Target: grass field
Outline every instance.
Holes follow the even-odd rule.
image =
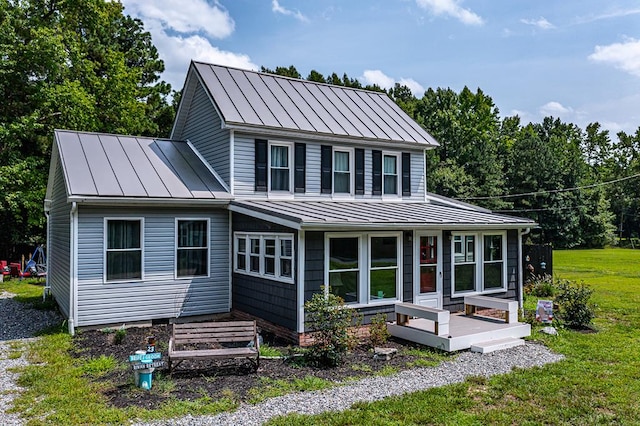
[[[640,250],[609,249],[593,250],[555,251],[554,256],[554,271],[557,277],[583,282],[594,289],[593,301],[598,305],[596,321],[597,333],[586,333],[564,330],[556,337],[542,335],[534,329],[532,337],[544,341],[552,349],[565,355],[565,361],[529,370],[518,370],[509,374],[488,379],[474,378],[464,383],[415,393],[374,403],[358,404],[348,411],[317,416],[289,416],[273,420],[270,425],[416,425],[431,424],[454,425],[516,424],[521,425],[556,424],[577,425],[600,424],[640,425]]]
[[[560,278],[583,281],[594,289],[593,301],[598,305],[596,321],[597,333],[584,333],[562,329],[557,337],[542,335],[534,328],[532,338],[543,341],[552,349],[565,355],[567,359],[558,363],[528,370],[517,370],[509,374],[488,379],[474,378],[462,383],[391,398],[380,402],[356,404],[350,411],[315,416],[289,416],[272,420],[271,425],[416,425],[431,424],[454,425],[516,424],[521,425],[556,424],[578,425],[593,424],[640,424],[640,250],[609,249],[605,250],[555,251],[554,256],[554,273]],[[36,363],[47,362],[25,368],[19,382],[27,389],[16,401],[16,410],[26,415],[29,424],[73,424],[126,423],[135,418],[146,420],[166,418],[188,414],[210,414],[234,409],[238,404],[232,398],[215,401],[205,398],[191,402],[175,401],[158,410],[151,411],[138,409],[121,410],[107,406],[97,387],[84,378],[88,368],[66,354],[72,340],[66,333],[52,330],[31,348],[30,360]],[[20,301],[40,304],[42,286],[13,282],[0,284],[0,288],[20,294]],[[535,306],[535,300],[529,299],[526,305]]]

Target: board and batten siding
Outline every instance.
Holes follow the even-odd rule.
[[[267,198],[267,192],[255,192],[255,138],[247,135],[236,133],[234,140],[234,195],[241,197]],[[295,199],[315,198],[332,198],[332,194],[321,194],[321,175],[320,171],[321,159],[321,143],[295,139],[276,138],[272,140],[295,142],[301,142],[306,144],[306,189],[304,193],[293,193]],[[411,196],[401,197],[406,200],[423,201],[425,193],[424,156],[423,151],[411,151]],[[380,196],[372,196],[372,150],[365,146],[360,146],[364,148],[365,158],[365,194],[353,196],[357,199],[375,198],[380,200]],[[401,180],[401,157],[399,157],[398,170],[398,179]],[[395,149],[384,150],[392,153],[410,152]],[[345,145],[326,143],[336,147],[348,147]]]
[[[69,312],[70,291],[71,283],[71,274],[70,270],[71,264],[71,235],[70,216],[71,204],[67,202],[67,198],[62,167],[58,161],[56,170],[49,216],[49,241],[47,241],[48,259],[48,283],[51,288],[51,292],[64,315],[68,318]]]
[[[78,238],[78,293],[77,326],[119,323],[229,312],[229,234],[228,211],[220,209],[206,210],[150,209],[104,209],[81,207],[79,211]],[[144,281],[104,283],[104,234],[105,218],[144,218],[143,246],[144,250]],[[176,218],[208,218],[210,222],[209,244],[210,248],[210,277],[175,278],[175,234]]]
[[[230,184],[230,132],[221,128],[221,120],[218,114],[202,86],[198,84],[195,90],[194,96],[188,112],[183,129],[180,135],[174,135],[175,139],[185,140],[189,140],[202,156],[228,185]]]

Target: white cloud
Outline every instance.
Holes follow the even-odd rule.
[[[366,85],[373,85],[375,84],[382,88],[386,89],[393,88],[396,83],[406,86],[410,89],[414,96],[418,97],[422,97],[425,91],[424,87],[414,80],[410,78],[402,78],[398,80],[388,76],[380,70],[365,70],[362,77],[359,79]]]
[[[640,40],[631,38],[623,43],[615,43],[604,46],[597,45],[592,53],[588,58],[593,61],[607,63],[630,74],[640,77]]]
[[[288,16],[292,16],[302,22],[308,22],[308,18],[301,13],[301,12],[297,10],[295,11],[287,9],[283,7],[279,4],[278,0],[272,0],[272,12],[279,13]]]
[[[482,25],[484,22],[480,16],[473,12],[460,6],[457,0],[416,0],[417,5],[422,8],[437,16],[442,15],[447,15],[457,19],[463,23],[469,25]]]
[[[225,38],[232,34],[235,28],[235,23],[228,13],[216,2],[211,3],[205,0],[161,0],[150,2],[143,0],[123,0],[126,13],[143,20],[146,30],[151,33],[154,44],[158,50],[160,57],[164,60],[166,69],[162,76],[164,80],[171,84],[174,89],[178,90],[182,88],[187,69],[191,59],[196,60],[247,69],[258,69],[258,66],[252,63],[248,55],[225,51],[213,46],[207,37],[218,38]]]
[[[605,13],[597,15],[593,15],[582,16],[575,19],[574,24],[584,24],[602,20],[612,19],[640,14],[640,9],[636,8],[631,9],[620,9]]]
[[[548,21],[548,20],[543,17],[538,18],[540,19],[522,19],[519,21],[525,24],[534,26],[544,30],[552,29],[556,27]]]
[[[573,108],[563,106],[561,103],[555,101],[551,101],[540,107],[540,113],[544,115],[544,116],[565,117],[568,115],[573,113]]]
[[[163,28],[168,28],[181,33],[192,33],[201,32],[212,37],[222,39],[232,34],[235,28],[235,23],[226,10],[216,2],[212,3],[202,0],[155,0],[151,3],[147,0],[122,0],[126,13],[142,18],[145,23],[150,19],[161,23]]]

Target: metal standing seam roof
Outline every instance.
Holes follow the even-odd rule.
[[[55,137],[69,196],[86,197],[106,197],[148,199],[197,199],[201,200],[232,199],[217,178],[192,149],[187,142],[141,137],[56,130]]]
[[[330,136],[418,144],[427,147],[438,146],[438,142],[403,111],[384,93],[370,91],[301,80],[275,75],[198,62],[192,62],[193,66],[216,104],[226,126],[235,126],[272,129],[321,134]]]
[[[321,228],[342,226],[349,227],[373,227],[382,225],[389,229],[394,226],[398,228],[415,227],[477,228],[492,227],[516,228],[532,226],[536,223],[528,219],[492,213],[485,210],[462,209],[433,202],[397,202],[319,201],[235,200],[230,203],[230,210],[247,214],[261,214],[285,221],[299,228]]]

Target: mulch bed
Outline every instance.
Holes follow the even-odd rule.
[[[168,399],[193,400],[206,396],[214,399],[231,395],[239,401],[248,401],[251,389],[263,386],[262,378],[292,380],[296,378],[302,379],[309,376],[335,381],[369,376],[389,366],[397,370],[408,369],[419,357],[407,354],[402,350],[416,345],[392,338],[383,346],[398,349],[398,353],[390,360],[374,359],[372,350],[363,345],[350,352],[341,366],[330,368],[317,368],[300,364],[299,358],[283,359],[261,359],[259,369],[254,372],[250,363],[244,360],[228,361],[184,361],[169,377],[167,369],[156,368],[152,390],[146,391],[135,387],[133,378],[134,374],[128,364],[128,357],[136,351],[146,349],[147,336],[156,336],[156,351],[166,354],[172,326],[163,324],[145,328],[128,328],[120,344],[114,343],[114,333],[97,330],[83,331],[74,337],[73,356],[79,358],[97,358],[102,355],[112,356],[120,363],[127,366],[112,371],[101,377],[90,379],[103,383],[107,400],[114,406],[122,408],[133,406],[154,409]],[[263,334],[264,341],[284,353],[290,353],[291,347],[267,334]]]

